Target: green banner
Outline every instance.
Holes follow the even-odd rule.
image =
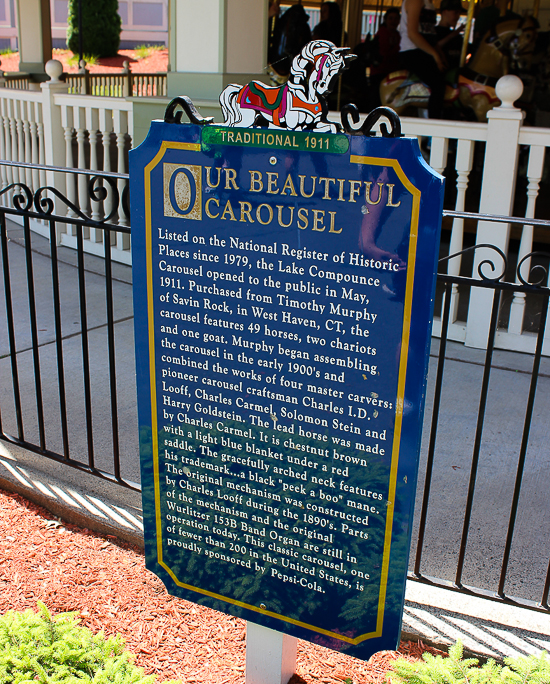
[[[317,152],[321,152],[325,154],[345,154],[349,148],[349,140],[347,136],[342,134],[321,134],[310,132],[285,131],[278,128],[276,132],[269,129],[246,129],[225,127],[209,126],[202,130],[201,146],[205,152],[211,145],[237,145],[242,147]]]

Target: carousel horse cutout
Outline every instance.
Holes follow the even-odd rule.
[[[476,52],[465,67],[460,69],[456,88],[447,85],[444,102],[447,106],[458,100],[464,107],[473,109],[478,121],[483,122],[487,120],[487,112],[500,103],[495,91],[496,82],[512,68],[528,69],[534,52],[537,34],[538,22],[530,16],[525,18],[508,20],[497,24],[484,36]],[[404,69],[390,74],[381,82],[380,95],[382,103],[401,114],[409,107],[426,108],[430,92],[428,87],[417,78]]]
[[[220,95],[220,102],[224,118],[224,125],[228,126],[248,128],[266,124],[271,128],[284,128],[297,131],[308,130],[333,133],[339,131],[339,125],[326,121],[327,109],[325,98],[330,92],[336,76],[347,68],[347,63],[356,57],[348,53],[350,48],[337,48],[331,41],[315,40],[307,44],[293,60],[290,71],[290,77],[287,83],[278,87],[270,87],[258,81],[253,81],[244,86],[233,84],[226,87]]]

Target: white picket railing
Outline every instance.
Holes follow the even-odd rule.
[[[0,182],[3,189],[12,182],[23,182],[34,191],[40,187],[48,185],[57,189],[82,211],[91,217],[100,220],[103,212],[110,212],[109,195],[104,206],[88,199],[87,182],[97,171],[128,173],[127,154],[132,145],[133,131],[133,105],[127,99],[67,94],[68,86],[59,80],[62,70],[61,64],[53,60],[46,67],[51,80],[41,85],[40,91],[20,90],[0,88],[0,157],[4,160],[69,168],[90,169],[89,176],[0,166]],[[113,260],[131,264],[130,235],[119,233],[111,239],[117,241],[110,246]],[[100,256],[104,255],[103,230],[87,228],[84,235],[84,251]],[[76,248],[76,227],[72,224],[58,224],[58,240],[61,245]],[[49,238],[49,226],[39,220],[32,220],[31,229]],[[55,197],[56,211],[71,217],[73,211]],[[128,221],[120,209],[118,216],[118,225],[127,225]],[[117,183],[120,197],[126,181],[119,179]]]
[[[45,164],[45,154],[44,131],[41,92],[25,91],[23,98],[21,92],[4,89],[0,101],[0,157],[7,160],[26,163]],[[40,174],[35,170],[1,167],[0,172],[0,181],[2,189],[6,188],[10,183],[22,182],[28,185],[37,187],[45,181],[45,173]]]
[[[497,84],[497,93],[504,104],[490,112],[488,124],[405,118],[401,119],[404,134],[417,136],[422,139],[431,138],[429,163],[439,173],[456,171],[456,200],[453,209],[458,212],[466,210],[488,214],[511,216],[516,195],[518,175],[525,172],[527,181],[525,219],[534,218],[543,170],[546,148],[550,146],[550,129],[523,127],[523,115],[512,103],[520,96],[522,86],[518,78],[508,76]],[[486,348],[492,301],[492,292],[476,288],[459,295],[458,288],[454,285],[451,296],[451,317],[448,332],[448,338],[476,348]],[[536,334],[525,329],[526,294],[516,292],[510,305],[507,324],[500,324],[495,341],[496,348],[533,353],[535,349]],[[476,244],[493,244],[500,248],[514,264],[519,264],[524,257],[533,251],[533,227],[527,220],[522,229],[518,256],[509,252],[510,225],[502,223],[479,221],[476,226],[471,225],[476,231]],[[482,178],[478,207],[464,206],[474,160],[481,164],[482,149],[478,142],[485,143]],[[458,253],[464,246],[464,218],[454,218],[452,222],[448,254]],[[476,254],[471,275],[478,278],[478,267],[485,257],[499,263],[494,254],[480,248]],[[447,273],[459,276],[462,258],[457,257],[447,261]],[[459,317],[459,299],[469,296],[467,316]],[[436,311],[432,333],[438,337],[441,333],[441,320]],[[543,353],[550,356],[550,326],[547,325]],[[527,153],[527,163],[520,168],[518,162],[520,147]],[[527,280],[530,269],[529,259],[521,268],[522,275]],[[550,224],[545,239],[550,242]]]
[[[455,211],[478,211],[485,214],[511,215],[519,170],[518,159],[520,148],[528,151],[525,224],[522,228],[518,262],[533,249],[533,228],[527,220],[534,217],[543,169],[546,148],[550,146],[550,129],[523,127],[523,114],[512,105],[521,93],[521,82],[513,76],[506,76],[496,86],[503,105],[489,112],[488,124],[402,118],[403,132],[429,142],[429,162],[434,169],[450,178],[456,176]],[[48,70],[51,80],[41,85],[40,91],[0,89],[0,156],[8,161],[45,164],[60,167],[89,169],[91,177],[95,171],[127,173],[127,153],[132,144],[133,128],[133,103],[127,99],[68,94],[67,85],[59,81],[61,64],[49,63]],[[477,348],[486,347],[491,307],[492,293],[477,287],[470,290],[466,316],[461,315],[466,295],[454,287],[452,293],[449,338]],[[101,218],[100,203],[89,201],[86,186],[89,177],[0,166],[0,182],[3,189],[11,182],[20,181],[35,189],[46,184],[57,188],[77,206],[94,218]],[[533,352],[536,336],[525,328],[526,295],[517,294],[510,303],[508,323],[497,332],[496,344],[499,348]],[[492,243],[508,254],[510,225],[477,221],[468,223],[468,230],[475,230],[476,244]],[[459,252],[464,245],[465,227],[464,219],[454,217],[451,224],[449,254]],[[130,237],[120,233],[110,248],[113,259],[130,264]],[[103,231],[91,229],[85,233],[85,251],[103,256]],[[483,170],[478,206],[471,206],[471,174],[474,163]],[[60,244],[76,247],[76,229],[69,223],[58,235]],[[458,256],[448,262],[448,273],[456,275],[460,274],[461,260]],[[478,266],[487,255],[476,253],[472,274],[476,277]],[[441,322],[436,313],[434,335],[441,334]],[[550,332],[548,332],[543,353],[550,355]],[[46,228],[38,221],[32,228],[47,235]],[[72,216],[66,206],[58,203],[56,209]],[[121,213],[117,221],[126,226],[126,218]],[[118,188],[120,193],[126,181],[119,178]],[[526,262],[522,273],[528,274],[530,266]],[[331,112],[330,118],[337,120],[339,115]],[[108,201],[103,210],[109,211]]]
[[[127,151],[131,145],[133,126],[133,116],[132,103],[123,99],[92,96],[79,96],[64,94],[55,94],[54,99],[55,106],[60,109],[62,130],[65,143],[65,157],[63,166],[70,168],[90,169],[92,177],[94,171],[115,171],[119,173],[127,173]],[[77,178],[67,177],[65,192],[67,197],[84,212],[97,220],[101,219],[99,203],[89,200],[87,187],[88,177],[80,174]],[[118,233],[112,237],[118,241],[111,246],[114,259],[130,264],[130,236],[125,233]],[[87,252],[102,256],[104,251],[103,242],[103,230],[91,228],[85,236],[85,248]],[[76,228],[69,224],[66,232],[61,237],[61,244],[76,248]],[[118,217],[118,225],[129,225],[126,218],[120,210]],[[125,180],[118,180],[118,195],[122,196]],[[107,199],[104,210],[109,212],[111,207]],[[71,211],[67,209],[67,215],[71,216]]]

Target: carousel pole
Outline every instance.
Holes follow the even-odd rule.
[[[465,26],[464,35],[461,54],[460,59],[460,67],[464,66],[466,59],[469,40],[473,18],[474,11],[475,7],[475,0],[469,0],[468,12]]]
[[[349,4],[350,0],[343,0],[342,13],[342,29],[340,45],[342,48],[344,45],[344,41],[347,28],[348,30],[349,12]],[[340,111],[341,96],[342,82],[342,75],[340,72],[338,83],[337,106],[337,111]]]

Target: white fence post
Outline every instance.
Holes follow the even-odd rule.
[[[483,173],[480,207],[480,213],[510,215],[512,209],[516,182],[519,147],[519,136],[524,115],[522,111],[514,107],[514,103],[521,95],[523,88],[521,80],[512,74],[501,78],[496,84],[496,92],[502,104],[488,113],[488,130]],[[483,349],[487,346],[493,296],[493,290],[472,287],[470,298],[465,345]],[[510,224],[494,223],[480,221],[477,229],[476,244],[491,244],[497,246],[506,254],[508,247]],[[492,250],[478,249],[474,261],[473,276],[478,278],[478,266],[485,259],[489,258],[499,268],[499,256]],[[489,267],[485,264],[487,274],[492,275]]]
[[[45,69],[51,80],[41,84],[42,96],[42,107],[45,165],[65,167],[65,146],[64,133],[61,120],[61,109],[55,105],[54,98],[56,94],[68,92],[68,86],[59,80],[63,70],[62,64],[57,60],[50,60],[45,64]],[[57,189],[65,195],[65,174],[48,171],[46,175],[48,185]]]

